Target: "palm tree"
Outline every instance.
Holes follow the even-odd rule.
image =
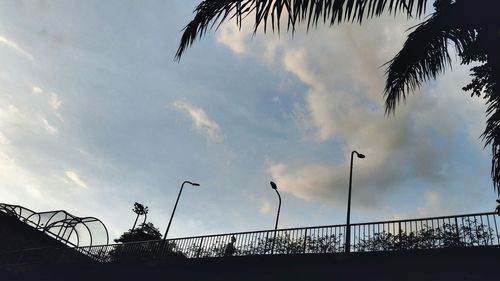
[[[134,205],[134,209],[132,209],[133,212],[137,214],[134,224],[131,230],[135,230],[134,229],[137,223],[139,216],[144,215],[144,220],[142,224],[140,225],[144,225],[146,221],[147,217],[147,214],[149,210],[148,207],[141,204],[137,202],[135,202]]]
[[[409,93],[419,88],[423,83],[435,78],[451,66],[451,59],[448,48],[450,43],[454,46],[462,64],[476,63],[471,69],[472,81],[462,89],[472,91],[472,95],[483,96],[486,100],[487,108],[486,113],[488,118],[485,130],[482,135],[485,146],[492,145],[492,163],[491,174],[494,187],[500,196],[500,15],[500,0],[434,0],[433,5],[435,10],[419,24],[413,27],[403,47],[395,57],[387,63],[385,95],[386,114],[394,113],[397,104],[406,98]],[[194,19],[185,27],[175,58],[180,59],[187,47],[213,27],[218,28],[223,21],[235,19],[238,27],[248,15],[254,15],[254,32],[261,28],[266,32],[269,28],[280,33],[280,21],[286,16],[286,29],[293,33],[297,25],[305,23],[308,29],[321,23],[332,25],[344,22],[362,22],[367,19],[380,16],[385,13],[392,14],[402,13],[409,18],[422,18],[426,10],[427,0],[209,0],[205,0],[196,7]]]

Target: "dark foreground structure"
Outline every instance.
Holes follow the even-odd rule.
[[[500,280],[500,236],[498,230],[499,216],[495,213],[490,213],[396,221],[377,222],[351,225],[351,253],[345,253],[345,225],[248,232],[140,242],[134,243],[76,247],[65,240],[63,236],[49,233],[40,225],[38,229],[14,213],[0,209],[0,280],[149,280],[248,280],[358,280],[362,279],[389,280]]]
[[[16,271],[3,271],[1,280],[149,280],[499,280],[500,248],[484,248],[465,248],[403,251],[397,252],[379,252],[340,254],[322,254],[230,257],[191,259],[177,259],[147,262],[85,263],[45,262],[37,267],[25,269],[21,268]]]

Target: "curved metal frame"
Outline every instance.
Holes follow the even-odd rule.
[[[105,239],[107,245],[109,242],[109,233],[104,223],[95,217],[77,217],[63,210],[40,212],[35,212],[27,208],[17,205],[12,205],[0,203],[0,212],[15,216],[15,217],[38,230],[39,230],[66,244],[74,247],[93,246],[94,239],[97,233],[92,231],[93,227],[89,224],[94,223],[98,223],[104,230]],[[78,225],[83,225],[86,230],[84,233],[88,233],[89,241],[88,245],[80,245],[80,240],[82,233],[77,228]],[[74,233],[76,240],[76,245],[70,241]],[[58,215],[62,215],[63,219],[53,219]],[[49,216],[45,220],[44,216]],[[69,234],[67,235],[69,229]]]
[[[7,205],[1,204],[0,207],[0,211],[2,211],[7,214],[10,215],[14,216],[18,218],[21,218],[21,209],[19,213],[17,213],[14,209],[20,206],[12,205]]]
[[[40,214],[36,213],[33,213],[23,220],[25,222],[29,222],[33,223],[35,222],[29,219],[33,216],[37,216],[38,220],[36,224],[36,228],[39,229],[40,225],[41,218]]]

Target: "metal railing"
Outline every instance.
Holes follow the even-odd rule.
[[[181,258],[198,258],[257,255],[298,254],[345,253],[345,241],[346,225],[332,225],[327,226],[244,232],[171,239],[75,248],[82,253],[87,255],[100,262],[109,262],[130,259],[157,259],[174,257]],[[500,246],[499,221],[497,212],[415,219],[372,222],[351,224],[351,252],[386,251],[393,251],[423,249],[432,249],[454,247]]]

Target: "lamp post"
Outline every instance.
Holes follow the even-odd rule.
[[[277,230],[279,218],[281,203],[281,198],[279,193],[277,189],[277,185],[272,181],[271,180],[270,184],[272,188],[273,189],[275,190],[278,196],[279,200],[279,204],[278,208],[276,221],[275,226],[275,230]]]
[[[275,229],[272,241],[271,254],[273,254],[276,241],[277,228],[278,228],[279,217],[281,205],[281,197],[277,189],[277,185],[272,181],[270,182],[271,188],[275,190],[277,194],[279,199],[279,203],[277,213],[276,221],[275,225]],[[267,235],[266,237],[266,242],[267,240]],[[266,243],[267,245],[267,242]]]
[[[345,247],[345,252],[348,253],[350,252],[350,215],[351,201],[352,181],[353,161],[354,154],[356,154],[358,158],[362,159],[365,158],[365,155],[357,152],[358,151],[352,151],[351,155],[350,170],[349,186],[348,199],[347,215],[346,232],[346,237],[345,242],[346,240]]]
[[[193,186],[200,186],[200,184],[191,182],[189,181],[184,181],[181,186],[176,202],[174,206],[174,208],[171,215],[167,228],[164,236],[163,238],[165,241],[170,227],[171,225],[172,220],[176,210],[177,205],[183,189],[184,184],[188,183],[189,184]]]

